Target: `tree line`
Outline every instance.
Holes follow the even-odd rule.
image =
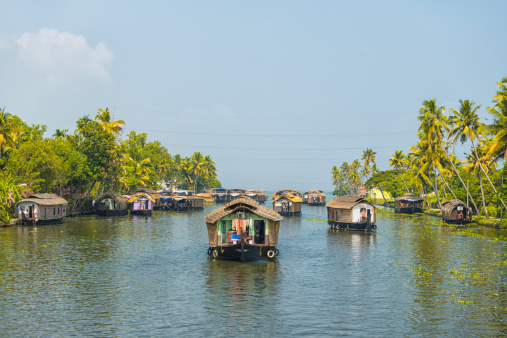
[[[469,202],[473,209],[487,218],[500,216],[501,212],[507,209],[505,203],[507,195],[503,185],[503,177],[507,169],[504,161],[502,169],[498,168],[500,163],[507,158],[507,76],[498,83],[498,89],[493,97],[492,105],[486,109],[491,118],[487,124],[482,121],[477,113],[482,106],[469,99],[459,100],[459,109],[450,109],[446,115],[446,107],[438,105],[435,99],[424,101],[417,117],[420,124],[417,135],[419,141],[413,146],[409,147],[409,152],[405,153],[401,150],[395,150],[388,163],[393,170],[378,172],[366,180],[365,184],[370,187],[381,186],[394,197],[409,192],[413,192],[425,197],[428,208],[435,207],[441,208],[443,201],[456,198]],[[333,183],[337,185],[337,193],[343,193],[344,189],[338,190],[342,182],[347,184],[347,192],[356,193],[354,188],[359,182],[356,174],[347,174],[347,163],[341,170],[333,166],[332,173]],[[459,143],[470,147],[462,161],[456,154],[454,146]],[[345,175],[345,181],[336,178]]]
[[[122,133],[125,122],[121,120],[112,121],[110,109],[99,109],[93,120],[87,115],[78,119],[73,134],[67,130],[58,130],[50,137],[43,137],[48,127],[37,124],[27,125],[19,116],[6,112],[4,107],[0,112],[0,220],[6,223],[16,202],[20,200],[24,192],[53,193],[69,200],[69,211],[78,211],[89,206],[86,202],[104,192],[114,191],[120,193],[134,192],[138,188],[160,188],[157,182],[168,181],[175,183],[179,188],[198,191],[221,186],[213,159],[198,152],[189,157],[183,157],[179,154],[173,155],[158,141],[148,141],[146,132],[138,134],[133,130],[122,140]]]

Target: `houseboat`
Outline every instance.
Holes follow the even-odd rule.
[[[162,204],[161,195],[160,193],[152,189],[146,188],[142,188],[144,189],[139,189],[135,192],[141,192],[147,194],[153,201],[154,199],[153,206],[153,210],[158,210],[162,208]]]
[[[472,218],[472,209],[460,200],[458,199],[453,199],[442,204],[441,213],[442,211],[442,220],[447,223],[461,224],[465,224],[471,222]]]
[[[411,214],[416,213],[420,213],[424,210],[422,209],[423,205],[423,199],[420,197],[411,193],[408,193],[395,198],[395,212],[398,213]]]
[[[372,230],[376,230],[376,207],[361,196],[346,195],[337,197],[328,203],[326,204],[328,216],[328,223],[332,229],[355,230],[362,230],[367,231]]]
[[[127,204],[130,211],[130,214],[135,215],[150,216],[156,202],[149,194],[143,192],[139,192],[127,200]]]
[[[235,188],[237,189],[231,189],[229,190],[230,196],[230,200],[233,200],[240,197],[245,197],[246,195],[247,190],[245,189],[241,189]]]
[[[326,203],[326,196],[322,191],[318,190],[310,190],[302,195],[302,202],[303,204],[307,204],[311,206],[324,206]]]
[[[294,196],[301,197],[302,195],[299,191],[290,189],[285,189],[287,190],[280,190],[272,194],[272,198],[274,199],[286,193],[290,193],[294,195]]]
[[[204,206],[204,199],[198,196],[176,195],[163,195],[162,198],[163,204],[163,208],[166,209],[180,211],[199,210],[203,210]]]
[[[295,196],[291,192],[287,192],[273,199],[273,210],[283,216],[296,216],[301,215],[301,211],[302,201],[301,197]]]
[[[267,200],[267,195],[260,190],[248,190],[246,194],[247,197],[254,199],[260,203],[265,203]],[[250,195],[252,195],[256,197],[254,198],[250,197]]]
[[[265,257],[272,258],[278,255],[277,245],[280,223],[283,217],[274,211],[259,204],[258,202],[246,197],[240,197],[230,202],[223,207],[216,209],[206,216],[205,221],[208,229],[209,241],[208,255],[218,258],[234,259],[244,261],[253,260]]]
[[[212,190],[211,188],[211,193],[215,202],[218,203],[226,203],[230,201],[231,200],[230,196],[230,192],[228,189],[222,188],[213,188]]]
[[[15,214],[23,225],[49,224],[56,223],[61,223],[66,214],[67,202],[66,200],[53,194],[36,194],[18,202],[15,207]]]
[[[127,203],[128,199],[132,197],[128,195],[120,195],[113,192],[109,192],[95,200],[93,204],[93,208],[95,209],[95,213],[100,216],[119,216],[128,214],[128,207]]]
[[[214,203],[213,197],[211,193],[199,193],[194,196],[197,196],[204,199],[204,203]]]

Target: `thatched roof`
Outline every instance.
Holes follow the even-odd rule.
[[[151,196],[152,198],[152,199],[156,200],[160,199],[161,196],[160,193],[152,189],[146,188],[141,188],[143,189],[139,189],[135,192],[143,192]],[[154,200],[153,202],[155,202]]]
[[[408,194],[405,194],[396,198],[395,197],[395,201],[403,200],[406,201],[422,201],[424,200],[420,197],[416,195],[411,193],[406,193]]]
[[[43,194],[35,194],[29,197],[18,202],[16,205],[22,202],[33,202],[39,205],[50,206],[54,206],[67,204],[68,202],[64,199],[54,194],[51,194],[45,193]]]
[[[301,196],[301,193],[299,191],[290,189],[285,189],[287,190],[281,190],[274,193],[273,193],[272,197],[275,198],[288,192],[293,194],[295,196]]]
[[[373,206],[373,204],[372,204],[362,197],[353,195],[343,195],[345,196],[341,196],[337,197],[328,203],[327,202],[326,207],[342,209],[351,209],[356,205],[360,203],[366,203]]]
[[[268,196],[260,190],[248,190],[247,193],[255,193],[253,194]]]
[[[322,191],[318,190],[311,190],[307,192],[302,195],[314,195],[325,196],[325,195]]]
[[[136,194],[129,199],[128,200],[127,202],[130,203],[132,203],[140,198],[144,198],[143,197],[149,200],[154,203],[156,202],[149,194],[142,192],[137,192]]]
[[[288,192],[274,198],[273,201],[274,202],[280,199],[285,198],[289,200],[294,203],[302,203],[302,198],[298,196],[294,196],[292,193]]]
[[[115,200],[117,204],[119,204],[120,209],[127,209],[127,200],[132,196],[128,195],[120,195],[113,192],[109,192],[101,196],[97,199],[95,201],[95,209],[98,209],[101,201],[108,198]]]
[[[460,206],[462,206],[469,209],[471,212],[471,208],[467,207],[465,203],[458,199],[453,199],[442,204],[442,211],[449,210],[451,210],[452,211],[455,207]]]
[[[243,211],[255,214],[262,217],[275,221],[279,221],[283,219],[278,213],[270,209],[259,204],[258,202],[246,197],[240,197],[230,202],[223,207],[217,209],[208,214],[205,219],[206,223],[214,223],[220,219],[228,215],[235,213],[239,211]]]

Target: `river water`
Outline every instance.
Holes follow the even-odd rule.
[[[421,215],[412,217],[383,212],[378,214],[378,230],[374,233],[331,231],[326,222],[326,208],[304,206],[300,217],[286,217],[281,224],[279,242],[280,255],[276,260],[243,263],[211,260],[206,253],[208,246],[204,216],[218,206],[207,206],[204,211],[181,213],[155,210],[153,217],[126,216],[113,218],[90,216],[67,219],[62,225],[0,228],[0,333],[6,336],[301,336],[431,336],[439,334],[451,336],[495,336],[507,334],[507,233],[485,228],[455,228],[441,225],[438,218]]]

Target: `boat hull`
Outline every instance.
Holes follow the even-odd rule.
[[[275,246],[269,246],[265,245],[261,246],[258,245],[244,244],[243,249],[241,243],[237,243],[239,244],[231,245],[214,247],[210,246],[208,250],[208,255],[216,259],[236,260],[241,261],[253,261],[266,258],[271,259],[268,256],[268,251],[273,250],[276,258],[278,251]]]
[[[409,207],[407,208],[395,208],[395,213],[409,214],[418,213],[423,213],[422,208],[416,208]]]
[[[100,216],[121,216],[126,215],[128,214],[128,210],[96,210],[96,214]]]
[[[328,223],[332,229],[340,230],[355,231],[372,231],[377,229],[377,225],[366,222],[358,223],[344,223],[338,222],[328,221]]]
[[[133,215],[147,216],[151,216],[152,214],[152,210],[146,209],[148,210],[131,210],[130,214]]]

